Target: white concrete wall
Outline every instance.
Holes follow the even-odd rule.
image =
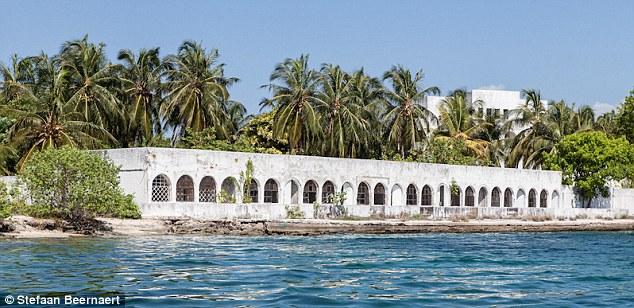
[[[258,185],[258,203],[263,203],[263,188],[266,181],[271,179],[278,183],[280,204],[304,204],[302,197],[305,185],[310,179],[318,184],[317,202],[321,203],[322,188],[327,180],[335,184],[335,191],[348,190],[346,205],[355,205],[360,184],[364,183],[370,187],[370,205],[374,204],[374,188],[380,183],[386,188],[386,205],[397,206],[404,206],[407,199],[407,186],[413,185],[416,192],[416,205],[421,205],[421,193],[423,186],[428,185],[432,191],[432,205],[440,206],[440,186],[444,189],[445,206],[450,204],[450,185],[454,180],[460,190],[460,206],[465,205],[465,191],[470,187],[474,193],[474,202],[477,206],[481,189],[485,197],[482,206],[490,207],[492,190],[496,187],[500,189],[500,204],[504,204],[504,191],[508,188],[512,193],[513,207],[528,207],[528,194],[531,189],[535,189],[537,193],[537,202],[539,207],[539,195],[543,189],[547,193],[548,207],[559,207],[561,198],[561,173],[553,171],[523,170],[504,168],[397,162],[376,160],[346,159],[294,155],[277,155],[163,148],[110,149],[103,152],[117,164],[122,166],[121,177],[123,187],[127,192],[133,193],[138,204],[151,203],[152,179],[161,174],[167,176],[171,184],[171,201],[175,201],[176,191],[176,184],[179,178],[186,175],[193,179],[195,200],[197,200],[200,180],[207,175],[213,177],[218,192],[223,181],[231,177],[240,180],[240,172],[245,170],[247,161],[251,160],[254,165],[254,178]],[[299,197],[296,203],[291,197],[291,185],[293,181],[297,184]],[[237,189],[238,204],[242,201],[241,189]]]

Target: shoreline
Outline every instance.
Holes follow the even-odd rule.
[[[475,220],[462,222],[419,220],[325,220],[303,219],[267,220],[201,220],[177,218],[128,220],[121,219],[101,218],[112,230],[89,235],[72,232],[66,232],[54,228],[54,221],[21,216],[16,216],[4,221],[9,221],[16,230],[9,232],[0,233],[0,238],[58,238],[81,237],[124,237],[170,235],[242,235],[246,236],[269,235],[283,235],[304,236],[334,234],[391,234],[424,233],[487,233],[510,232],[561,232],[584,231],[634,231],[634,219],[625,219],[611,220],[593,219],[557,221],[529,221],[502,219],[488,220]]]

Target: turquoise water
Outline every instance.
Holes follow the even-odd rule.
[[[128,295],[127,304],[138,307],[179,306],[304,306],[308,305],[385,306],[516,306],[521,304],[552,307],[591,306],[621,307],[634,306],[634,232],[590,233],[446,234],[400,235],[341,235],[310,237],[175,236],[105,239],[0,240],[0,293],[23,294],[47,294],[119,292]]]

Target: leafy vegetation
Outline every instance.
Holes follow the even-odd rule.
[[[625,136],[630,143],[634,141],[634,90],[617,110],[595,118],[593,110],[586,106],[577,107],[564,101],[546,102],[538,90],[527,89],[522,91],[525,102],[513,110],[500,114],[482,114],[482,101],[471,102],[464,90],[454,90],[440,103],[438,116],[431,113],[423,103],[427,95],[441,94],[436,86],[423,86],[424,74],[396,64],[379,77],[369,76],[363,68],[348,72],[335,64],[323,64],[317,69],[311,67],[308,55],[286,59],[274,67],[267,84],[262,87],[270,90],[270,96],[259,103],[264,112],[248,116],[245,106],[231,98],[231,88],[240,79],[226,75],[219,51],[191,41],[184,41],[175,54],[161,55],[159,48],[120,51],[114,63],[106,57],[104,43],[94,43],[85,37],[63,43],[58,53],[51,56],[45,54],[23,57],[13,56],[8,65],[0,65],[0,174],[19,174],[38,152],[67,146],[82,149],[146,146],[175,147],[247,152],[312,155],[354,158],[387,159],[423,162],[539,169],[555,165],[545,163],[547,156],[551,161],[558,153],[558,144],[568,136],[581,132],[600,131],[611,137]]]
[[[555,153],[546,154],[546,164],[549,168],[562,171],[564,184],[574,185],[589,207],[593,198],[599,195],[607,197],[609,192],[607,185],[609,181],[620,181],[627,178],[632,179],[634,175],[634,149],[624,137],[618,138],[611,138],[602,132],[581,132],[564,137],[555,147]]]
[[[68,147],[63,147],[58,149],[49,149],[37,153],[28,161],[18,179],[23,183],[32,203],[29,207],[37,209],[41,216],[63,219],[68,222],[77,230],[86,230],[94,226],[94,216],[126,218],[140,218],[140,212],[131,195],[124,194],[119,186],[118,173],[120,169],[112,163],[95,154]]]

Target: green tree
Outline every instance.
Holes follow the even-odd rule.
[[[368,143],[369,125],[365,115],[367,113],[361,100],[356,97],[353,93],[353,89],[354,85],[351,81],[351,76],[342,70],[339,66],[331,65],[324,65],[321,71],[322,85],[322,89],[316,101],[316,109],[319,115],[322,124],[324,140],[322,153],[328,156],[347,157],[356,157],[362,147],[367,147]]]
[[[159,110],[161,101],[160,90],[161,84],[160,77],[162,68],[158,48],[148,49],[140,49],[138,56],[128,49],[119,51],[118,59],[124,62],[121,68],[120,80],[122,85],[123,97],[126,107],[126,124],[128,138],[132,139],[133,144],[138,144],[145,140],[151,140],[155,133],[160,132],[160,128]]]
[[[616,121],[616,114],[614,110],[603,114],[598,117],[595,123],[594,128],[596,130],[602,131],[609,136],[616,136],[618,129]]]
[[[121,122],[122,114],[119,101],[116,96],[117,84],[118,80],[115,73],[116,66],[107,62],[104,50],[105,44],[96,45],[89,42],[87,36],[79,40],[69,41],[63,44],[59,57],[60,71],[56,76],[63,79],[55,82],[56,90],[61,92],[54,94],[58,96],[64,95],[62,100],[69,109],[83,116],[84,120],[106,128],[115,127]]]
[[[212,126],[221,138],[228,138],[237,128],[233,125],[227,110],[227,104],[230,100],[228,88],[239,79],[224,76],[224,64],[217,64],[219,53],[217,49],[212,49],[209,53],[199,44],[187,40],[180,47],[176,55],[170,55],[165,58],[165,76],[166,102],[162,105],[160,113],[162,118],[169,120],[174,130],[174,137],[181,137],[186,128],[199,132]]]
[[[546,154],[545,166],[550,169],[563,171],[563,184],[573,185],[587,202],[586,207],[590,205],[593,198],[599,195],[607,197],[609,192],[607,184],[611,181],[619,181],[627,178],[632,179],[634,175],[634,150],[625,138],[610,138],[604,132],[581,132],[566,136],[556,145],[556,153]]]
[[[63,219],[73,226],[77,230],[91,230],[95,224],[94,217],[99,216],[105,216],[125,218],[140,218],[139,208],[134,204],[132,196],[124,194],[119,185],[118,168],[111,162],[102,158],[97,154],[68,147],[46,150],[38,153],[27,163],[23,171],[17,178],[25,185],[33,206],[40,208],[48,216]]]
[[[84,115],[75,111],[67,111],[64,107],[67,103],[63,101],[63,89],[66,85],[63,80],[65,72],[50,62],[46,56],[40,59],[41,70],[47,72],[39,74],[53,76],[46,87],[46,91],[34,92],[35,87],[20,83],[20,95],[14,99],[17,106],[36,106],[23,109],[11,106],[1,106],[0,111],[16,120],[6,133],[9,144],[19,153],[20,158],[16,170],[21,170],[25,162],[29,160],[35,152],[51,148],[55,148],[67,145],[82,148],[99,148],[105,144],[117,142],[113,136],[103,127],[92,122],[86,121]]]
[[[320,131],[318,117],[314,107],[318,99],[319,74],[308,67],[308,55],[302,55],[297,59],[287,59],[276,66],[270,77],[270,84],[263,86],[272,92],[272,97],[264,100],[259,104],[263,107],[274,107],[274,135],[278,138],[289,140],[291,154],[302,153],[304,149],[310,146],[310,139],[319,135]]]
[[[617,128],[617,134],[625,136],[630,143],[634,143],[634,90],[632,90],[629,96],[626,97],[623,103],[619,107],[615,119],[616,124]]]
[[[456,90],[448,97],[443,99],[439,107],[439,119],[440,125],[436,133],[436,139],[457,139],[462,140],[467,149],[476,156],[485,159],[488,155],[490,142],[489,141],[478,138],[478,134],[486,130],[489,123],[476,115],[477,108],[481,107],[483,103],[482,101],[469,102],[466,98],[466,92],[463,90]]]
[[[420,162],[459,165],[486,165],[489,163],[485,160],[480,161],[470,150],[462,139],[433,139],[423,151],[413,150],[407,160]]]
[[[418,142],[423,142],[426,138],[429,127],[430,119],[435,119],[434,115],[421,104],[425,96],[429,94],[440,94],[440,90],[436,87],[422,88],[420,84],[424,77],[422,71],[418,71],[414,75],[407,69],[401,66],[395,66],[384,74],[383,79],[391,81],[391,89],[385,92],[388,104],[386,111],[383,117],[387,127],[387,141],[395,146],[396,151],[400,153],[402,157],[406,157],[410,150],[415,147]]]

